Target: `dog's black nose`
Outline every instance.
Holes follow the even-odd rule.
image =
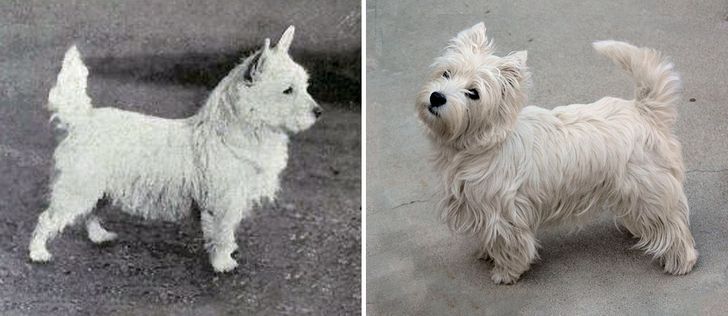
[[[446,97],[441,93],[439,92],[433,92],[430,97],[430,102],[432,107],[438,107],[445,104],[447,101]]]
[[[318,118],[322,115],[323,111],[321,107],[315,107],[313,111],[314,114],[316,118]]]

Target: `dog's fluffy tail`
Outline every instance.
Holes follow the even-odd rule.
[[[83,115],[87,114],[92,108],[91,100],[86,91],[87,87],[87,79],[89,72],[82,60],[79,51],[75,45],[68,49],[64,57],[63,64],[54,87],[50,90],[47,107],[53,114],[53,118],[57,117],[65,121],[71,121],[73,116]]]
[[[673,126],[677,116],[674,104],[679,98],[681,82],[679,76],[673,69],[673,64],[668,61],[658,52],[649,48],[640,48],[624,42],[609,40],[594,42],[593,46],[599,53],[608,57],[630,74],[636,82],[635,98],[637,105],[642,107],[658,121],[669,127]]]

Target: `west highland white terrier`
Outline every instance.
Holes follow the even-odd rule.
[[[450,41],[442,56],[435,60],[431,77],[418,96],[416,106],[419,118],[425,124],[436,154],[435,165],[442,178],[442,216],[452,230],[472,236],[478,240],[483,256],[493,262],[492,279],[495,283],[513,284],[537,257],[537,231],[542,226],[568,224],[578,228],[607,209],[639,240],[635,246],[660,259],[666,272],[677,275],[689,273],[699,256],[689,228],[689,209],[683,189],[684,171],[680,144],[671,131],[677,117],[674,105],[678,100],[680,81],[671,64],[656,51],[616,41],[594,42],[594,48],[627,71],[636,81],[635,100],[607,97],[590,104],[575,104],[548,110],[526,104],[527,97],[525,89],[529,77],[525,51],[515,52],[503,57],[494,56],[492,42],[487,38],[485,26],[481,23],[461,32]]]
[[[238,265],[231,255],[237,248],[235,232],[240,222],[261,201],[274,198],[279,188],[279,174],[287,166],[289,134],[311,127],[323,111],[307,92],[308,73],[287,54],[295,31],[292,25],[285,32],[276,46],[271,49],[269,39],[265,40],[263,47],[234,68],[216,87],[196,115],[185,119],[166,119],[110,108],[94,108],[86,92],[88,71],[74,45],[66,54],[56,84],[50,91],[48,108],[67,134],[55,151],[54,162],[58,173],[53,181],[49,206],[39,217],[29,248],[31,261],[44,262],[52,258],[45,244],[77,219],[84,218],[89,239],[96,244],[112,240],[118,235],[103,228],[98,217],[92,214],[95,204],[103,197],[109,198],[124,211],[147,219],[178,220],[190,214],[193,201],[201,208],[201,225],[207,250],[214,270],[220,272],[230,271]]]

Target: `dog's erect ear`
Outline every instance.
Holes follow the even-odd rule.
[[[254,55],[250,63],[244,73],[243,77],[246,83],[251,84],[256,81],[258,81],[264,69],[268,55],[270,51],[270,41],[267,37],[264,42],[263,46],[259,52]]]
[[[501,75],[508,86],[513,87],[522,83],[528,78],[528,73],[526,64],[527,56],[527,51],[522,51],[514,52],[504,57],[503,58],[503,63],[498,66]],[[504,88],[508,88],[506,85]]]
[[[454,40],[455,44],[461,48],[465,48],[477,53],[486,53],[491,51],[491,43],[488,39],[486,35],[486,28],[483,22],[480,22],[472,27],[464,30],[458,33]]]
[[[511,64],[520,68],[526,69],[527,53],[527,51],[523,50],[519,51],[513,52],[503,58],[506,60],[506,64]]]
[[[267,37],[264,41],[264,43],[261,49],[261,51],[263,54],[267,54],[270,50],[270,39],[268,38]]]
[[[291,24],[286,30],[279,41],[276,45],[276,49],[280,52],[287,53],[290,47],[295,31],[295,27]]]

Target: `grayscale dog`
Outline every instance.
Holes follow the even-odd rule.
[[[201,207],[202,230],[212,266],[218,272],[230,271],[238,265],[230,254],[237,249],[235,232],[241,220],[263,199],[273,199],[279,189],[279,174],[287,166],[289,134],[304,130],[312,126],[322,110],[307,92],[308,74],[287,54],[295,32],[292,25],[285,32],[276,46],[272,48],[267,38],[262,48],[247,58],[227,75],[212,92],[207,101],[197,114],[186,119],[166,119],[110,108],[94,108],[86,91],[88,71],[74,45],[66,54],[56,85],[50,91],[48,107],[68,134],[55,150],[54,163],[59,175],[53,181],[49,207],[40,215],[29,248],[31,261],[44,262],[52,258],[45,244],[75,220],[84,219],[89,237],[95,244],[111,240],[117,235],[102,228],[99,218],[91,213],[99,198],[107,196],[126,212],[148,219],[178,220],[189,215],[193,200]]]

